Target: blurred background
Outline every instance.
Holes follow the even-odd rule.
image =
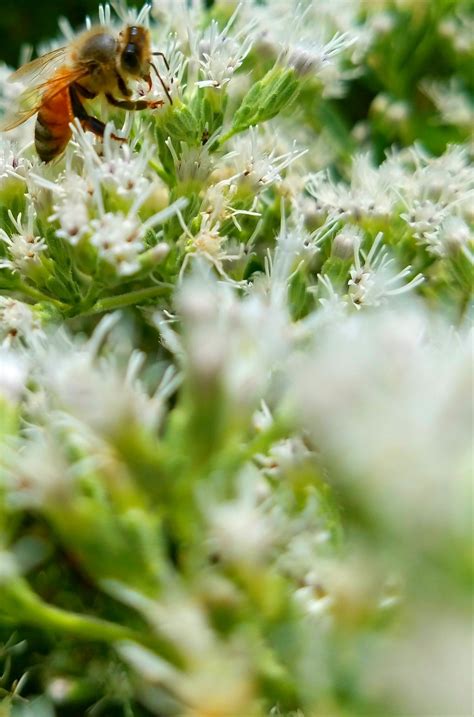
[[[49,40],[59,33],[58,18],[62,16],[68,19],[72,26],[79,29],[83,26],[87,15],[96,16],[100,0],[49,0],[42,2],[35,0],[4,0],[1,5],[0,22],[0,62],[4,62],[13,67],[17,67],[20,61],[20,53],[22,45],[29,44],[34,48],[43,41]],[[141,0],[127,0],[128,7],[140,7],[145,3]],[[206,5],[211,7],[214,0],[207,0]]]
[[[96,16],[99,0],[48,0],[44,2],[36,0],[4,0],[1,5],[0,22],[0,60],[15,68],[20,60],[21,45],[28,44],[35,47],[43,41],[49,40],[59,33],[58,18],[62,16],[67,18],[73,27],[80,28],[84,23],[87,15]],[[130,0],[127,4],[131,7],[144,4]]]

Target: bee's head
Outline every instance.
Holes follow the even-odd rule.
[[[150,37],[149,32],[144,26],[126,26],[121,32],[119,36],[120,52],[120,65],[122,70],[129,75],[139,78],[145,78],[149,76],[150,62]]]

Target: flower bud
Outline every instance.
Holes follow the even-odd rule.
[[[332,256],[343,260],[347,260],[352,258],[357,247],[360,243],[360,233],[358,229],[350,225],[347,225],[334,237],[331,252]]]

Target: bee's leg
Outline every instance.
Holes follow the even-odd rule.
[[[151,66],[158,78],[170,104],[174,104],[171,97],[169,88],[166,85],[163,79],[158,71],[156,67],[153,63],[150,63]],[[169,66],[167,65],[167,66],[169,70]],[[161,54],[163,53],[159,53],[157,54]],[[150,78],[150,82],[151,84],[151,80]]]
[[[168,71],[170,70],[170,66],[168,61],[164,53],[159,51],[157,52],[152,52],[152,55],[161,57]]]
[[[69,89],[72,108],[74,116],[78,118],[83,128],[88,130],[100,137],[103,138],[105,130],[105,124],[100,120],[88,114],[81,102],[78,93],[80,91],[75,85],[71,85]],[[123,142],[127,140],[114,134],[110,134],[111,138]]]
[[[152,101],[144,100],[119,100],[114,97],[109,93],[107,93],[106,96],[108,102],[112,105],[118,107],[122,109],[131,110],[135,110],[154,109],[163,105],[165,103],[161,100]]]
[[[119,90],[124,97],[129,97],[133,94],[132,93],[127,86],[124,80],[118,71],[115,72]]]
[[[156,74],[166,94],[170,104],[172,104],[172,100],[169,89],[165,84],[155,65],[152,63],[150,63]],[[157,51],[159,52],[152,52],[152,56],[153,55],[161,58],[168,72],[170,71],[170,66],[168,60],[163,52]],[[171,78],[171,83],[173,82],[173,78]]]

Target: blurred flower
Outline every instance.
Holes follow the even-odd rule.
[[[10,350],[3,348],[0,351],[0,397],[4,398],[13,403],[18,403],[24,392],[28,371],[27,362],[25,358]]]
[[[37,338],[42,335],[42,331],[39,322],[30,306],[22,302],[10,298],[0,297],[0,339],[2,346],[10,346],[24,341],[28,343],[34,339],[36,334]]]
[[[430,98],[440,113],[442,121],[448,124],[456,125],[462,127],[471,128],[474,124],[474,105],[470,100],[469,96],[463,90],[458,82],[453,78],[447,83],[427,80],[421,84],[421,88],[426,95]]]
[[[435,540],[447,530],[457,533],[466,529],[466,513],[463,496],[470,445],[470,404],[469,337],[465,332],[456,337],[444,323],[434,324],[418,305],[402,307],[396,312],[388,309],[353,315],[338,324],[326,325],[323,339],[321,334],[312,356],[296,360],[294,382],[299,415],[346,490],[364,503],[378,521],[384,520],[399,532],[407,531],[424,543]]]

